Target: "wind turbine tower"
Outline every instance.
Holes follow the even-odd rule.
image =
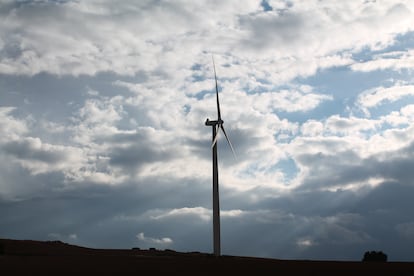
[[[218,120],[209,120],[208,117],[204,125],[212,127],[212,146],[211,144],[212,152],[213,186],[213,236],[214,256],[220,256],[221,252],[220,229],[220,218],[219,195],[218,166],[217,143],[218,135],[221,129],[235,157],[234,149],[229,139],[223,126],[224,121],[222,120],[221,116],[218,90],[217,77],[215,68],[214,57],[213,58],[213,64],[215,81],[216,95],[216,100]]]

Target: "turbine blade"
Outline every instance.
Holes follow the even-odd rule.
[[[228,137],[224,128],[222,124],[220,126],[222,130],[229,145],[233,154],[233,155],[237,161],[237,158],[233,147]]]
[[[217,142],[219,134],[220,130],[219,132],[219,127],[217,127],[216,134],[212,143],[211,148],[215,147],[214,146]]]
[[[222,120],[221,119],[221,115],[219,101],[218,86],[216,72],[214,58],[213,54],[212,56],[213,64],[215,80],[216,94],[217,109],[218,115],[218,121]]]

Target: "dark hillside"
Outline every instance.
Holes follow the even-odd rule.
[[[157,275],[174,274],[187,275],[238,274],[248,274],[261,275],[262,273],[278,275],[405,275],[414,275],[414,263],[400,263],[394,262],[384,263],[312,261],[280,260],[229,256],[215,257],[209,254],[193,253],[181,253],[169,250],[148,250],[132,249],[128,250],[98,249],[93,249],[70,245],[59,241],[49,242],[8,240],[0,239],[3,249],[3,253],[0,258],[1,275],[84,275],[94,273],[98,273],[102,275],[126,275],[130,273],[137,275],[147,274]]]

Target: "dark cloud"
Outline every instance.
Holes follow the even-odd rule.
[[[250,35],[243,43],[249,45],[255,49],[265,49],[274,45],[294,44],[302,39],[305,32],[305,21],[302,15],[287,11],[275,13],[270,14],[266,13],[257,15],[253,15],[240,18],[240,25],[249,31]]]
[[[140,232],[148,233],[154,236],[161,234],[174,237],[179,236],[181,240],[178,244],[180,248],[196,250],[196,247],[189,247],[193,238],[196,245],[201,243],[208,244],[206,240],[209,236],[200,237],[196,235],[198,231],[209,233],[204,224],[198,230],[188,226],[195,225],[183,217],[182,223],[168,221],[162,222],[151,219],[146,213],[152,210],[165,210],[187,206],[193,206],[207,200],[208,191],[204,188],[199,188],[200,184],[193,180],[181,180],[181,189],[172,184],[178,181],[170,178],[170,180],[148,179],[144,182],[125,184],[119,187],[99,186],[92,184],[83,183],[81,187],[62,187],[58,189],[49,189],[52,185],[48,182],[48,177],[42,177],[38,180],[46,181],[43,189],[33,197],[17,200],[9,200],[1,199],[1,214],[4,219],[0,223],[2,236],[22,239],[26,238],[49,239],[49,233],[76,234],[81,243],[97,247],[131,247],[138,244],[135,236]],[[188,229],[191,229],[192,237],[185,239]],[[28,187],[36,183],[27,183]],[[57,178],[50,178],[51,183]]]
[[[110,160],[109,164],[113,165],[126,168],[138,168],[144,164],[159,161],[166,161],[172,157],[172,153],[165,152],[148,147],[149,141],[139,141],[136,145],[128,147],[117,147],[111,148],[111,153],[109,154]]]
[[[406,259],[407,245],[412,244],[414,239],[409,235],[401,235],[402,225],[412,222],[412,211],[414,207],[410,198],[414,187],[391,182],[381,184],[364,195],[352,192],[339,191],[335,192],[303,192],[259,201],[253,204],[245,200],[241,193],[238,198],[222,189],[222,210],[242,209],[242,215],[233,217],[223,216],[222,221],[223,252],[227,254],[270,256],[280,258],[289,258],[354,259],[367,250],[377,248],[385,251],[394,260]],[[1,212],[3,219],[1,223],[2,235],[14,238],[27,238],[50,239],[49,233],[76,234],[78,243],[96,247],[122,247],[145,246],[136,239],[136,235],[141,232],[154,237],[170,237],[174,242],[171,246],[176,249],[185,250],[210,251],[210,221],[201,221],[187,216],[155,220],[150,217],[151,210],[159,210],[163,212],[176,208],[201,206],[210,207],[210,183],[198,183],[194,180],[178,180],[182,185],[176,186],[177,180],[155,179],[147,179],[143,182],[116,187],[85,185],[74,189],[69,187],[51,190],[47,180],[57,181],[49,176],[40,178],[38,182],[45,181],[44,188],[33,197],[16,201],[1,200]]]
[[[158,136],[157,130],[147,129],[139,129],[133,132],[117,133],[101,138],[97,136],[97,141],[112,144],[104,154],[104,155],[109,158],[109,165],[119,168],[127,174],[132,174],[135,172],[139,172],[142,166],[158,162],[165,163],[172,161],[182,155],[179,149],[175,149],[169,145],[160,144]]]
[[[26,139],[28,140],[16,141],[10,142],[3,145],[2,148],[6,154],[17,157],[17,158],[30,161],[39,161],[47,163],[55,163],[61,161],[65,159],[65,154],[62,152],[56,151],[52,149],[51,150],[43,149],[41,147],[41,141],[34,139]]]
[[[248,255],[253,251],[262,252],[277,258],[291,258],[295,256],[300,258],[341,259],[356,260],[367,250],[382,250],[389,254],[390,259],[399,260],[408,260],[407,247],[414,242],[412,235],[403,235],[398,229],[409,229],[400,225],[409,225],[412,221],[412,201],[410,197],[414,189],[413,185],[402,185],[395,182],[381,184],[367,193],[362,194],[344,191],[330,192],[317,191],[300,193],[272,198],[253,205],[239,203],[242,207],[250,206],[252,216],[232,219],[231,223],[224,219],[223,226],[227,240],[227,248]],[[226,196],[222,205],[226,206]],[[234,208],[235,199],[231,199]],[[265,215],[262,210],[268,210]],[[262,235],[253,235],[258,232]]]
[[[300,154],[297,159],[301,164],[305,164],[313,173],[305,180],[303,185],[298,189],[316,189],[326,187],[335,186],[339,188],[348,183],[359,183],[368,182],[370,178],[376,178],[389,180],[390,179],[403,184],[408,184],[412,183],[413,174],[410,168],[414,165],[412,161],[413,159],[413,144],[411,144],[397,151],[387,153],[387,154],[382,153],[365,158],[360,158],[356,152],[351,150],[341,151],[335,151],[335,154],[320,153],[314,154]],[[340,147],[340,143],[330,145],[328,142],[327,147]]]

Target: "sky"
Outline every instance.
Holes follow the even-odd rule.
[[[217,119],[212,54],[215,60],[224,126],[236,152],[235,159],[223,136],[218,139],[222,253],[228,255],[264,257],[284,259],[361,260],[365,251],[382,250],[394,261],[414,261],[414,13],[414,0],[319,1],[315,0],[222,1],[146,0],[139,1],[0,0],[0,238],[54,240],[96,248],[154,248],[182,251],[212,252],[212,193],[211,128],[204,125],[205,119]]]

